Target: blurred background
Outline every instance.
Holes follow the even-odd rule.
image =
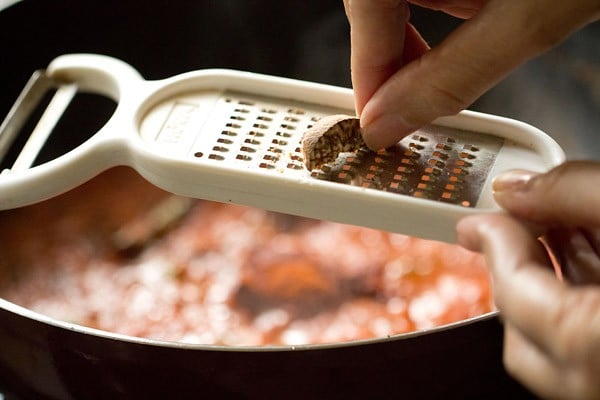
[[[148,79],[162,78],[190,70],[215,67],[234,68],[350,87],[349,60],[349,29],[341,0],[322,0],[318,2],[286,2],[271,0],[197,0],[177,1],[155,0],[143,2],[130,0],[89,2],[57,0],[51,2],[27,0],[0,0],[0,32],[2,51],[0,59],[0,118],[5,115],[32,71],[46,66],[56,55],[72,52],[97,52],[121,58],[135,67]],[[596,23],[578,32],[554,50],[522,66],[472,106],[474,110],[515,118],[529,123],[545,131],[561,144],[570,158],[600,158],[600,63],[600,24]],[[433,47],[461,22],[443,14],[412,7],[412,21]]]

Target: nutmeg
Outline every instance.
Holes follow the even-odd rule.
[[[302,150],[304,163],[309,171],[320,168],[325,164],[335,161],[340,153],[356,151],[362,147],[366,146],[361,134],[360,122],[359,118],[347,115],[338,114],[323,117],[304,133],[302,140]]]

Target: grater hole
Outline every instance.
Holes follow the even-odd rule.
[[[461,168],[453,168],[451,172],[454,174],[459,175],[465,175],[469,172]]]
[[[238,113],[242,113],[246,114],[250,112],[250,110],[246,108],[236,108],[234,111]]]
[[[278,155],[274,155],[268,154],[264,156],[263,155],[263,159],[269,161],[275,161],[275,162],[279,160],[279,156]]]
[[[272,120],[272,118],[267,116],[258,116],[257,119],[258,120],[262,121],[271,122]]]
[[[248,132],[249,137],[250,136],[259,137],[264,137],[264,133],[256,131],[252,131]]]
[[[300,119],[296,117],[291,116],[288,116],[284,117],[284,120],[289,122],[293,122],[295,123],[300,121]]]
[[[260,145],[261,143],[260,141],[255,139],[249,138],[248,138],[244,140],[244,144],[245,143],[252,145]]]
[[[226,124],[226,127],[237,129],[241,128],[241,125],[236,123],[231,123],[231,122]]]
[[[252,157],[248,155],[238,154],[236,157],[236,159],[246,161],[251,161],[252,159]]]
[[[238,104],[248,106],[254,106],[255,104],[254,102],[247,100],[240,100],[239,99]]]
[[[194,157],[199,158],[203,157],[203,153],[201,152],[195,152],[194,155]]]
[[[267,150],[270,152],[275,153],[282,153],[282,150],[279,148],[275,147],[271,147]]]
[[[222,161],[223,159],[224,161],[224,157],[221,155],[215,154],[213,153],[209,155],[209,159]]]
[[[278,131],[277,133],[276,131],[276,136],[280,136],[286,138],[290,138],[292,135],[291,134],[286,132]]]
[[[237,115],[234,115],[230,116],[230,119],[233,120],[244,121],[245,119],[244,117]]]
[[[412,139],[415,140],[422,142],[426,142],[430,140],[426,137],[418,135],[414,135],[413,134]]]
[[[288,169],[292,169],[297,170],[303,169],[303,166],[295,163],[288,163],[287,166]]]
[[[262,108],[261,111],[262,112],[269,114],[273,114],[277,113],[277,111],[273,109],[266,108]]]
[[[462,148],[470,151],[475,152],[479,151],[479,148],[475,146],[469,144],[465,144]]]
[[[261,168],[268,169],[272,169],[276,167],[274,165],[270,163],[263,162],[259,164],[259,167]]]
[[[295,125],[289,124],[281,124],[280,126],[285,129],[291,130],[295,130],[296,129]]]
[[[232,144],[233,142],[232,140],[225,138],[218,138],[217,141],[218,143],[227,144]]]
[[[439,158],[445,160],[447,160],[449,156],[447,153],[445,153],[438,151],[434,151],[432,154],[433,157]]]
[[[211,149],[214,151],[221,152],[228,152],[229,150],[228,148],[221,146],[215,146]]]
[[[272,143],[278,145],[283,146],[287,145],[288,142],[284,140],[280,139],[274,139],[273,138]]]
[[[431,167],[426,167],[424,171],[429,174],[438,175],[442,174],[441,173],[441,170],[437,168]]]
[[[397,172],[400,172],[408,174],[412,173],[414,170],[414,169],[404,166],[400,166],[397,168]]]
[[[253,127],[259,129],[268,129],[269,127],[268,125],[260,123],[257,123],[253,124]]]
[[[221,135],[230,136],[237,136],[237,133],[233,131],[227,130],[225,130],[221,132]]]
[[[444,168],[445,164],[445,163],[439,160],[433,159],[434,158],[430,159],[429,158],[428,164],[432,166],[434,166],[440,168]]]
[[[305,113],[305,111],[301,109],[295,108],[291,108],[286,111],[290,114],[300,115],[304,115]]]

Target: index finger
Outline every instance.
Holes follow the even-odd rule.
[[[401,66],[404,49],[405,30],[409,15],[408,4],[402,0],[344,0],[344,5],[351,28],[350,36],[351,42],[351,65],[352,79],[357,113],[360,115],[365,104],[380,86]]]

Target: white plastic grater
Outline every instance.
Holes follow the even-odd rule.
[[[63,55],[52,61],[46,70],[35,74],[0,128],[0,161],[14,140],[31,105],[49,87],[56,87],[57,91],[13,166],[0,174],[0,209],[10,209],[47,199],[79,185],[104,170],[117,165],[129,165],[156,186],[180,195],[252,206],[279,212],[364,226],[450,242],[455,242],[454,226],[458,219],[469,214],[499,211],[491,195],[491,178],[502,171],[518,168],[543,172],[565,161],[564,153],[555,141],[539,130],[521,122],[479,113],[465,111],[455,116],[442,118],[402,140],[397,146],[378,153],[362,150],[355,154],[343,154],[333,163],[310,173],[304,167],[300,150],[300,141],[305,130],[320,117],[331,114],[353,114],[353,95],[350,89],[231,70],[200,70],[157,81],[146,81],[129,64],[106,56],[86,54]],[[51,161],[31,167],[53,127],[77,90],[106,95],[117,102],[117,108],[108,122],[93,136],[77,148]]]

